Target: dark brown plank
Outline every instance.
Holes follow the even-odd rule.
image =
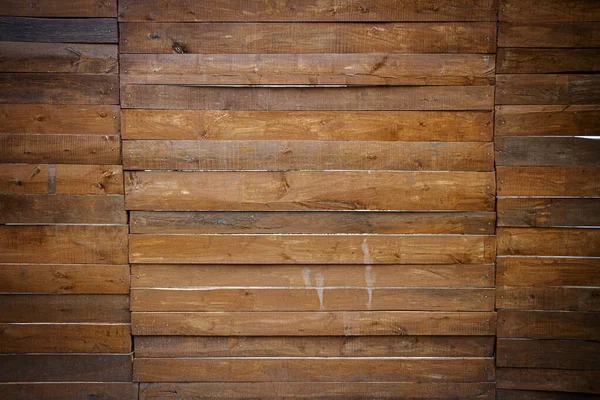
[[[592,371],[578,370],[570,371],[566,370],[548,369],[514,368],[497,368],[497,388],[502,389],[538,390],[545,391],[578,392],[591,393],[600,394],[600,388],[597,383],[600,382],[600,371]],[[567,399],[574,399],[570,395]]]
[[[10,383],[0,384],[0,391],[9,398],[25,400],[87,400],[91,399],[104,400],[138,400],[138,385],[133,383],[35,383],[31,384],[23,383]]]
[[[0,282],[0,292],[11,293],[25,292],[30,293],[95,294],[129,294],[129,266],[125,265],[62,265],[0,264],[0,274],[3,278]]]
[[[240,141],[201,141],[129,140],[124,142],[123,149],[124,168],[131,170],[166,169],[193,170],[322,170],[440,170],[463,171],[493,171],[493,144],[482,142],[388,142],[310,141]]]
[[[495,103],[501,105],[508,104],[528,104],[532,105],[541,104],[595,104],[600,103],[600,93],[597,89],[600,84],[600,75],[564,74],[498,74],[497,79]]]
[[[236,23],[204,23],[200,24],[178,23],[125,23],[120,25],[120,53],[193,53],[216,54],[339,53],[495,53],[496,24],[491,22],[456,22],[376,23],[308,23],[258,23],[254,24]]]
[[[131,332],[128,324],[89,324],[79,324],[75,323],[63,324],[52,323],[42,324],[0,324],[0,352],[5,353],[126,353],[131,352]],[[68,380],[68,375],[61,378],[58,374],[58,380]]]
[[[125,172],[126,198],[126,209],[131,210],[236,210],[245,211],[322,210],[472,210],[492,211],[494,207],[494,174],[486,172],[385,172],[379,171],[337,172],[146,172]]]
[[[500,309],[522,309],[545,310],[586,311],[600,311],[600,288],[533,287],[523,287],[499,286],[496,290],[496,307]]]
[[[113,382],[132,382],[132,355],[0,355],[0,381],[5,382]]]
[[[520,22],[516,23],[500,22],[498,25],[498,47],[515,47],[536,48],[540,47],[559,48],[587,48],[600,47],[600,24],[596,22],[547,22],[543,23],[537,22]]]
[[[598,361],[600,354],[600,343],[591,341],[567,340],[534,340],[512,339],[498,339],[497,344],[497,367],[537,368],[564,369],[586,369],[595,370],[600,369]]]
[[[600,257],[600,248],[597,243],[600,243],[600,230],[594,229],[582,229],[572,228],[568,229],[548,228],[498,228],[497,232],[498,246],[498,255],[528,255],[551,256],[571,256]]]
[[[498,166],[496,174],[498,189],[498,196],[600,196],[600,168],[572,168],[550,167],[506,167]]]
[[[557,21],[561,22],[572,21],[600,21],[600,6],[596,0],[553,0],[547,1],[525,0],[501,0],[499,8],[499,21]]]
[[[546,73],[575,73],[596,72],[600,71],[600,49],[559,49],[499,48],[497,58],[497,72],[502,74],[511,73],[529,73],[533,74]]]
[[[51,42],[74,43],[118,43],[118,25],[116,19],[110,18],[36,18],[14,17],[0,17],[0,41],[9,42]],[[61,9],[66,8],[61,3]]]
[[[591,394],[560,392],[537,391],[519,390],[512,390],[500,389],[496,390],[497,396],[497,400],[596,400],[600,399],[600,396]]]
[[[418,336],[422,335],[433,336],[487,336],[494,335],[496,331],[496,312],[427,312],[361,311],[359,312],[250,312],[166,313],[132,312],[132,330],[134,335],[237,336],[380,336],[401,335]]]
[[[524,286],[600,286],[600,259],[580,258],[553,258],[511,257],[497,259],[497,285]]]
[[[311,111],[221,111],[209,110],[203,111],[181,110],[123,110],[122,134],[124,139],[217,140],[319,140],[394,141],[491,141],[493,130],[493,115],[488,112],[373,111],[358,111],[354,112],[332,111],[327,112]],[[578,120],[578,129],[593,117],[589,113]],[[595,121],[600,125],[600,112],[596,112],[598,116]]]
[[[121,87],[122,108],[214,110],[277,110],[282,111],[305,110],[322,110],[361,111],[380,110],[384,111],[409,110],[433,111],[438,110],[489,110],[493,108],[494,95],[492,86],[414,86],[356,87],[333,88],[321,87],[304,88],[292,87],[261,87],[255,88],[235,87],[172,86],[168,85],[125,85]]]
[[[495,159],[496,165],[509,166],[527,166],[594,167],[600,167],[600,141],[589,138],[527,137],[497,137],[495,141],[496,155]]]
[[[57,225],[55,226],[0,226],[0,262],[5,263],[105,263],[124,264],[128,262],[127,251],[127,226],[63,226]]]
[[[109,0],[70,0],[67,8],[61,0],[37,0],[33,3],[20,0],[4,0],[0,6],[0,15],[40,17],[117,17],[117,7],[116,2]]]
[[[592,227],[600,226],[600,199],[540,199],[505,198],[497,200],[498,220],[498,226],[507,227]]]
[[[600,337],[600,333],[598,329],[600,325],[600,314],[593,312],[573,312],[551,311],[505,310],[498,310],[498,330],[497,334],[498,338],[524,338],[547,339],[585,339],[598,341]]]

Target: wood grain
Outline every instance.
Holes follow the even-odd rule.
[[[498,310],[498,327],[497,338],[524,338],[547,339],[585,339],[597,341],[600,337],[597,329],[600,323],[600,313],[591,312],[536,311],[513,310]]]
[[[551,256],[573,256],[600,257],[600,249],[597,244],[600,243],[600,230],[592,229],[584,229],[572,228],[568,229],[548,228],[497,228],[498,255],[528,255]]]
[[[496,307],[500,309],[523,309],[546,310],[583,311],[600,311],[600,288],[542,287],[507,287],[499,286],[496,290]]]
[[[9,398],[18,398],[22,400],[71,400],[75,399],[79,400],[95,398],[105,400],[138,400],[138,385],[133,383],[84,383],[63,382],[59,383],[10,383],[0,384],[0,390]]]
[[[600,286],[600,260],[589,258],[542,258],[520,257],[497,258],[497,285],[524,286]]]
[[[596,22],[519,22],[515,23],[503,22],[498,23],[498,47],[514,47],[537,48],[541,47],[556,48],[589,48],[600,47],[600,25]]]
[[[497,388],[502,389],[515,389],[569,392],[578,392],[600,394],[600,389],[597,384],[600,380],[600,372],[596,371],[574,370],[574,371],[551,369],[509,368],[497,368]],[[569,393],[568,399],[575,398]]]
[[[498,185],[498,196],[591,196],[595,197],[600,195],[600,170],[596,168],[529,167],[506,167],[498,166],[496,169],[496,174]]]
[[[593,227],[600,226],[600,199],[525,199],[505,198],[497,200],[498,220],[498,226],[506,227],[510,226],[515,227]]]
[[[495,139],[495,146],[496,154],[495,159],[496,165],[509,166],[548,166],[571,167],[577,166],[586,167],[600,167],[600,141],[587,138],[527,137],[500,137]]]
[[[516,390],[498,389],[496,392],[498,400],[587,400],[594,399],[594,395],[590,394],[580,393],[558,392],[541,391],[533,390],[532,391],[526,390]]]
[[[600,369],[597,361],[600,354],[600,346],[599,342],[587,341],[561,340],[532,340],[510,339],[498,339],[497,346],[497,366],[502,367],[531,368],[570,369],[584,369],[595,370]]]
[[[600,21],[600,7],[596,1],[592,0],[555,0],[547,1],[525,0],[502,0],[500,4],[498,17],[500,21],[557,21],[561,22],[574,21],[580,22],[585,21]]]
[[[81,43],[118,43],[118,27],[117,20],[113,18],[36,18],[14,17],[0,17],[0,41],[7,42],[40,42]],[[64,9],[63,4],[60,9]]]
[[[600,75],[586,74],[498,74],[497,79],[495,103],[499,105],[522,104],[529,105],[546,104],[550,105],[565,104],[596,104],[600,102],[600,95],[597,88],[600,83]]]
[[[117,17],[117,7],[116,3],[109,0],[74,0],[70,1],[67,8],[60,0],[40,0],[30,4],[27,2],[19,0],[4,0],[0,7],[0,15],[39,17]]]
[[[497,55],[497,72],[501,74],[512,73],[529,73],[533,74],[548,73],[572,73],[595,72],[600,71],[600,49],[554,49],[522,48],[499,48]]]

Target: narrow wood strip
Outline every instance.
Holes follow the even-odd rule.
[[[64,3],[59,0],[39,0],[35,3],[29,3],[18,0],[4,0],[0,7],[0,15],[20,16],[41,17],[117,17],[117,7],[116,3],[109,0],[74,0],[69,2],[68,7],[65,7]]]
[[[498,338],[524,338],[547,339],[585,339],[599,341],[600,335],[597,329],[600,323],[600,314],[592,312],[572,312],[550,311],[498,310]]]
[[[60,383],[8,383],[0,384],[0,390],[9,398],[17,398],[23,400],[59,400],[90,399],[94,398],[112,400],[138,400],[138,384],[132,383],[84,383],[62,382]]]
[[[505,199],[498,199],[497,203],[498,215],[498,226],[507,227],[591,227],[600,226],[600,199],[520,199],[507,198]]]
[[[600,390],[597,385],[600,380],[600,371],[594,371],[576,370],[572,371],[551,369],[511,368],[498,368],[497,373],[497,388],[502,389],[537,390],[546,391],[576,392],[600,394]],[[574,399],[570,394],[567,398]]]
[[[600,47],[600,24],[596,22],[516,22],[515,23],[501,22],[498,25],[498,47],[516,47],[537,48],[541,47],[556,48],[589,48]]]
[[[546,228],[498,228],[497,232],[498,246],[498,255],[528,255],[551,256],[575,256],[600,257],[600,249],[597,244],[600,243],[600,230],[596,229],[580,229],[574,228],[568,229]]]
[[[510,339],[498,339],[497,344],[497,366],[502,367],[533,368],[568,369],[581,369],[596,370],[600,369],[597,361],[600,356],[600,343],[591,341],[567,340],[532,340]]]
[[[533,74],[548,73],[577,73],[596,72],[600,71],[600,49],[565,49],[511,48],[499,48],[497,56],[497,72],[501,74],[512,73],[529,73]]]
[[[495,159],[496,165],[509,166],[548,166],[571,167],[600,167],[600,141],[587,138],[524,137],[497,137],[495,143],[496,155]]]
[[[497,400],[596,400],[597,396],[590,394],[580,393],[558,392],[540,391],[518,390],[496,389]]]
[[[600,21],[600,5],[594,0],[556,0],[540,2],[535,0],[502,0],[499,10],[499,21],[557,21],[561,22],[574,21]]]
[[[555,105],[560,104],[595,104],[600,103],[600,95],[596,89],[600,84],[600,75],[590,74],[506,74],[498,74],[497,79],[495,103],[500,105],[521,104],[528,104],[532,105],[543,104]]]
[[[503,309],[521,309],[544,310],[588,311],[600,311],[600,288],[531,287],[498,286],[496,290],[496,307]]]
[[[12,17],[0,17],[0,41],[7,42],[49,42],[72,43],[118,43],[118,27],[117,20],[113,18],[36,18]],[[65,6],[61,4],[61,11]]]
[[[542,258],[520,257],[497,258],[497,285],[524,286],[600,286],[600,259],[578,258]]]
[[[600,168],[573,168],[551,167],[508,167],[498,166],[496,170],[496,174],[498,185],[498,196],[600,196]]]

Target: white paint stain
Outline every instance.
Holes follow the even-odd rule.
[[[304,268],[301,273],[302,275],[305,286],[310,286],[310,279],[311,269],[309,268]]]
[[[363,260],[366,265],[365,270],[365,280],[367,288],[368,297],[367,308],[370,309],[372,308],[373,288],[372,288],[375,282],[375,278],[372,270],[372,266],[373,260],[371,256],[370,251],[368,244],[368,239],[365,237],[363,241],[362,248],[363,254],[364,256]]]
[[[323,289],[324,283],[324,279],[323,275],[319,272],[316,274],[315,281],[316,279],[317,292],[320,304],[320,310],[324,310],[325,309],[323,301],[324,293],[324,287]]]

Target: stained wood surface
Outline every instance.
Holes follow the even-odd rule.
[[[600,226],[600,199],[585,199],[581,198],[567,199],[541,199],[505,198],[497,200],[498,220],[498,226],[509,227],[591,227]]]
[[[500,137],[495,139],[495,148],[496,152],[495,159],[496,165],[509,166],[555,166],[568,167],[572,166],[585,167],[600,167],[600,140],[584,138],[526,137]]]
[[[498,330],[497,334],[498,338],[524,338],[547,339],[585,339],[598,341],[599,335],[597,327],[600,326],[600,314],[592,312],[533,311],[520,310],[498,310]]]
[[[498,19],[501,21],[557,21],[563,22],[570,21],[600,21],[600,5],[594,0],[553,0],[549,1],[529,0],[502,0],[499,5],[499,12]]]
[[[555,340],[500,339],[498,339],[497,346],[497,366],[501,367],[534,368],[567,369],[583,369],[596,370],[600,369],[597,361],[600,354],[600,343],[591,341]]]
[[[600,169],[596,168],[554,167],[509,167],[497,166],[496,171],[498,186],[497,192],[499,196],[586,196],[595,197],[600,195]]]
[[[600,49],[560,49],[553,48],[549,49],[527,48],[499,48],[497,55],[497,72],[501,74],[512,73],[526,73],[530,74],[549,73],[566,73],[589,72],[596,72],[600,70]]]
[[[20,0],[5,0],[0,6],[0,15],[39,17],[117,17],[117,7],[116,2],[109,0],[73,0],[69,2],[67,8],[61,0],[39,0],[34,3],[30,3]]]
[[[497,285],[523,286],[600,286],[600,260],[593,258],[561,258],[503,257],[497,259]]]
[[[137,384],[131,383],[70,383],[10,383],[0,384],[0,390],[9,398],[18,398],[24,400],[81,400],[93,398],[111,400],[138,400],[138,393],[139,389]]]
[[[118,25],[116,19],[110,18],[34,18],[14,17],[0,17],[0,41],[7,42],[50,42],[73,43],[118,43]],[[61,9],[65,8],[61,2]]]
[[[566,229],[550,228],[498,228],[497,233],[498,255],[528,255],[551,256],[567,256],[600,257],[600,249],[597,244],[600,243],[600,230],[595,229],[575,228]]]
[[[489,112],[411,111],[256,111],[133,110],[126,109],[122,110],[122,135],[124,139],[165,140],[290,140],[403,141],[445,141],[449,142],[472,141],[491,141],[493,132],[493,115]],[[590,112],[578,119],[578,129],[593,117]],[[597,130],[595,125],[590,124],[586,133]],[[596,119],[600,124],[600,111],[595,110]]]
[[[562,392],[555,392],[532,390],[518,390],[496,389],[497,400],[587,400],[594,399],[595,396],[591,394]]]
[[[571,392],[578,392],[600,394],[600,388],[597,387],[600,380],[600,372],[596,371],[576,370],[572,371],[556,369],[507,368],[497,368],[497,388],[502,389],[516,389],[550,391]],[[569,393],[569,399],[575,398]]]
[[[542,287],[507,287],[499,286],[496,290],[496,307],[500,309],[523,309],[546,310],[583,311],[600,311],[600,288]]]
[[[501,105],[523,104],[528,105],[546,104],[550,105],[563,104],[600,104],[600,95],[597,88],[600,83],[600,76],[591,74],[498,74],[497,78],[496,93],[496,104]]]
[[[600,47],[600,25],[596,22],[528,22],[500,22],[498,25],[498,47],[546,48],[591,48]]]

